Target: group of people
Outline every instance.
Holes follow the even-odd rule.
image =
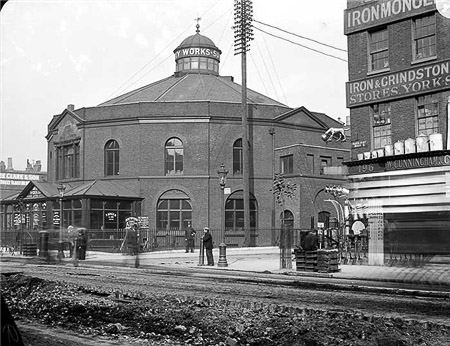
[[[212,236],[208,227],[204,227],[203,231],[204,231],[202,238],[203,245],[205,250],[207,261],[207,266],[214,266],[213,249],[213,241]],[[190,252],[193,253],[194,251],[194,243],[196,232],[192,227],[190,221],[186,230],[185,231],[186,249],[186,253]]]

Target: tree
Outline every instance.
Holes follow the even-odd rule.
[[[274,195],[275,195],[276,201],[280,206],[282,211],[280,215],[280,269],[292,269],[292,260],[291,256],[292,246],[291,241],[292,235],[289,230],[285,230],[282,216],[284,212],[286,198],[290,199],[294,197],[294,193],[297,187],[296,184],[291,183],[285,180],[283,173],[275,173],[273,181],[273,186],[271,190]]]

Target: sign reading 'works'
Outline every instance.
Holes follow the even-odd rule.
[[[404,71],[386,74],[371,78],[346,83],[347,95],[347,107],[349,108],[377,102],[400,98],[407,96],[445,89],[450,89],[450,60],[443,61],[423,67],[420,67]]]

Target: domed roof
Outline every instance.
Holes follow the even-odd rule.
[[[179,46],[174,50],[174,52],[180,49],[185,48],[197,47],[206,48],[213,48],[220,51],[216,46],[212,40],[205,36],[200,34],[200,26],[198,23],[196,26],[196,34],[190,36],[183,40]]]
[[[212,40],[207,37],[200,34],[201,33],[197,33],[194,35],[192,35],[183,40],[181,43],[176,49],[177,50],[181,48],[200,47],[204,47],[217,48]]]

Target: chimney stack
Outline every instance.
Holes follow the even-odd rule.
[[[7,169],[8,170],[13,170],[13,165],[12,158],[8,158]]]
[[[73,104],[69,104],[67,107],[67,110],[72,111],[74,111],[74,105]]]

